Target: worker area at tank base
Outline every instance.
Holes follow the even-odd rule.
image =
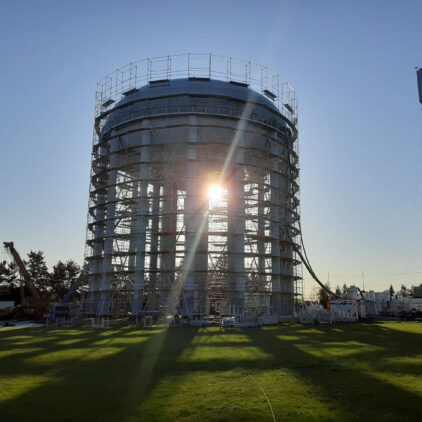
[[[374,321],[422,321],[422,297],[409,298],[391,297],[388,291],[382,292],[359,292],[358,288],[351,286],[348,290],[346,298],[338,299],[330,299],[326,307],[316,302],[304,301],[292,315],[280,316],[277,320],[271,316],[267,318],[254,315],[240,315],[232,316],[223,314],[202,319],[190,319],[176,313],[170,314],[134,316],[129,312],[122,311],[122,317],[96,316],[91,317],[81,314],[81,302],[62,303],[52,302],[48,303],[42,315],[37,315],[37,305],[15,306],[14,301],[0,301],[0,327],[17,327],[42,326],[81,327],[104,328],[130,326],[134,326],[139,328],[165,324],[172,327],[198,326],[243,327],[258,327],[263,325],[283,323],[320,324],[347,323]]]
[[[172,313],[160,312],[145,312],[140,315],[135,315],[122,304],[117,317],[91,315],[81,312],[87,296],[87,291],[80,301],[71,298],[78,288],[83,287],[87,275],[87,267],[84,268],[60,302],[53,301],[38,292],[24,263],[12,242],[4,242],[4,246],[14,260],[21,274],[27,290],[30,295],[26,297],[22,294],[21,303],[16,307],[14,301],[0,301],[0,327],[67,326],[90,326],[94,328],[104,328],[128,326],[147,327],[164,323],[170,326],[209,326],[216,325],[222,327],[254,327],[270,324],[299,322],[303,324],[315,323],[326,324],[375,320],[399,321],[404,320],[422,320],[422,288],[414,288],[413,297],[393,295],[391,291],[377,292],[372,291],[366,292],[354,286],[349,287],[342,298],[328,299],[326,307],[316,302],[296,301],[293,313],[276,318],[272,315],[258,315],[253,308],[242,314],[233,309],[232,314],[223,312],[223,307],[213,304],[217,312],[203,319],[186,317],[176,310]],[[24,285],[21,285],[21,292],[25,292]]]

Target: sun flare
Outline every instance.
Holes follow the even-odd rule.
[[[209,200],[215,202],[222,198],[223,193],[223,189],[220,185],[214,184],[209,186],[207,191]]]

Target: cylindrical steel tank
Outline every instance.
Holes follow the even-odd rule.
[[[86,259],[90,262],[90,292],[85,301],[84,312],[93,315],[159,315],[178,312],[191,319],[228,316],[240,321],[274,321],[281,315],[292,315],[297,287],[299,262],[296,256],[299,211],[296,102],[291,89],[287,93],[278,88],[280,82],[265,85],[263,69],[269,69],[261,67],[261,87],[251,75],[252,63],[245,62],[245,73],[240,76],[231,69],[221,76],[212,61],[215,56],[209,55],[208,69],[193,65],[192,55],[186,55],[187,68],[186,73],[176,69],[170,57],[162,59],[166,65],[154,74],[152,61],[147,62],[145,79],[139,75],[139,66],[131,65],[115,77],[116,87],[106,78],[98,97],[93,150]]]

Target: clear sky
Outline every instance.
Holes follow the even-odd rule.
[[[422,282],[422,112],[418,103],[415,66],[422,66],[422,1],[218,1],[42,1],[0,1],[0,78],[1,168],[0,240],[13,240],[23,255],[31,249],[45,251],[49,265],[71,258],[82,264],[84,251],[95,85],[104,75],[129,62],[149,57],[190,52],[219,54],[249,60],[272,67],[294,86],[299,97],[302,227],[309,257],[316,273],[326,281],[330,272],[330,285],[361,283],[364,270],[365,287],[383,291],[391,283],[398,289],[403,281],[409,285]],[[307,292],[315,285],[306,275]]]

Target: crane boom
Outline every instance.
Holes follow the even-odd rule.
[[[15,248],[13,242],[3,242],[5,248],[9,250],[13,257],[25,282],[26,287],[29,289],[37,304],[42,304],[42,300],[37,289],[36,289],[30,275],[25,266],[19,254]]]

